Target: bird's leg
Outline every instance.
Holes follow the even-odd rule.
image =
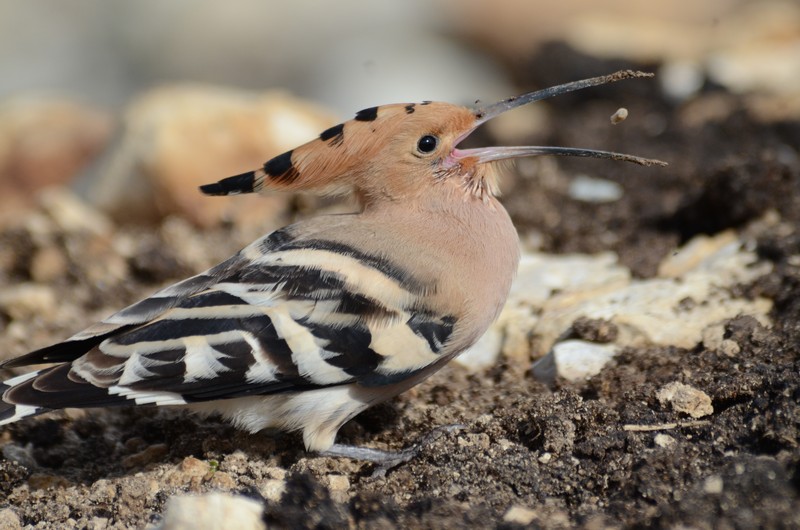
[[[438,438],[441,434],[459,431],[467,427],[462,424],[454,424],[438,427],[431,431],[416,443],[398,451],[392,451],[342,444],[334,444],[327,450],[319,452],[320,456],[331,457],[341,457],[371,462],[379,465],[373,473],[372,477],[382,477],[389,470],[414,458],[428,445]]]

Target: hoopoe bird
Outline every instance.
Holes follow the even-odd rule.
[[[505,302],[518,265],[518,236],[508,214],[497,199],[497,160],[548,154],[609,158],[650,165],[664,162],[611,152],[559,147],[493,147],[462,149],[457,146],[479,126],[502,113],[528,103],[578,89],[651,74],[623,71],[513,97],[475,110],[445,103],[394,104],[363,109],[351,120],[323,131],[318,138],[269,160],[262,168],[200,187],[209,196],[276,190],[334,193],[352,190],[361,207],[357,213],[321,216],[284,227],[257,240],[226,261],[202,273],[165,288],[65,340],[1,364],[5,368],[50,363],[54,364],[0,383],[0,425],[64,407],[101,407],[125,405],[182,406],[202,414],[218,414],[251,433],[269,428],[302,432],[305,449],[332,455],[381,461],[382,452],[334,443],[339,427],[363,410],[415,386],[475,343],[497,317]]]

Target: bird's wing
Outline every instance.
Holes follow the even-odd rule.
[[[435,291],[383,256],[372,255],[333,241],[308,239],[297,242],[280,230],[250,245],[229,261],[205,273],[165,289],[63,343],[28,355],[26,362],[63,362],[57,366],[7,383],[3,401],[45,409],[135,403],[176,404],[251,395],[318,388],[356,382],[369,387],[398,382],[444,358],[457,319],[439,314],[426,306],[427,293]]]

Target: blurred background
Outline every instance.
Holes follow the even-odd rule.
[[[0,191],[5,193],[5,219],[15,210],[7,202],[25,204],[38,189],[66,183],[91,202],[121,220],[152,220],[177,212],[204,227],[231,216],[225,200],[201,206],[182,196],[197,183],[245,170],[316,135],[318,131],[364,107],[391,102],[442,100],[464,104],[493,100],[519,92],[610,71],[612,66],[643,65],[657,71],[660,96],[679,104],[707,86],[720,86],[732,93],[768,93],[796,103],[800,78],[800,4],[791,0],[680,0],[663,4],[630,0],[544,2],[527,0],[341,1],[331,4],[309,0],[277,1],[237,0],[223,3],[208,0],[136,1],[47,0],[32,2],[0,1]],[[530,108],[494,127],[492,135],[503,141],[522,141],[547,125],[539,108]]]
[[[144,90],[170,82],[192,81],[260,90],[277,86],[345,113],[371,104],[432,98],[463,102],[506,95],[510,78],[509,64],[532,56],[544,43],[559,41],[591,55],[666,63],[687,77],[706,75],[735,89],[795,90],[800,79],[800,6],[791,0],[719,0],[646,3],[627,0],[545,2],[520,0],[448,0],[393,2],[338,1],[335,5],[311,0],[289,1],[236,0],[223,3],[208,0],[138,1],[45,0],[37,2],[0,1],[0,95],[34,91],[70,96],[114,110]]]

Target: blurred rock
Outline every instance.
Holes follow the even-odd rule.
[[[347,475],[331,474],[323,477],[323,483],[327,485],[332,499],[335,502],[343,503],[347,502],[349,498],[348,491],[351,485]]]
[[[53,318],[57,305],[55,292],[50,286],[22,283],[6,289],[0,293],[0,311],[12,320],[24,321],[38,317],[46,320]]]
[[[657,398],[662,405],[669,404],[674,411],[687,414],[693,418],[698,418],[712,414],[714,411],[710,397],[705,393],[691,386],[675,381],[662,387],[657,393]]]
[[[69,263],[62,249],[54,246],[49,246],[37,250],[31,258],[30,265],[30,275],[32,280],[39,283],[47,283],[65,275],[68,269]]]
[[[92,107],[57,97],[47,97],[19,96],[0,101],[0,225],[5,224],[30,205],[36,192],[46,187],[62,185],[71,182],[75,177],[104,147],[111,133],[112,121],[108,114]]]
[[[109,235],[112,230],[112,224],[106,216],[64,188],[56,188],[43,191],[38,197],[38,201],[43,211],[54,224],[55,228],[62,234],[75,234],[84,233],[98,236]]]
[[[509,508],[503,516],[503,521],[510,524],[524,526],[533,522],[537,517],[537,512],[530,508],[519,505],[514,505]]]
[[[5,508],[0,511],[0,529],[5,530],[21,530],[22,526],[21,522],[19,518],[14,511],[10,508]]]
[[[216,471],[208,481],[208,486],[215,490],[228,491],[234,490],[237,486],[235,479],[228,473],[220,471]]]
[[[568,193],[571,198],[581,201],[591,203],[600,203],[613,202],[618,200],[622,197],[624,192],[621,186],[615,182],[609,180],[590,177],[586,175],[576,175],[571,181]]]
[[[268,479],[261,481],[258,485],[258,492],[267,500],[274,503],[279,503],[286,489],[286,481],[282,479]]]
[[[254,500],[240,496],[220,493],[211,493],[200,496],[178,495],[172,497],[168,500],[161,525],[156,528],[160,530],[265,530],[266,527],[262,521],[262,506]]]
[[[497,0],[491,3],[478,0],[443,0],[455,24],[463,32],[505,54],[516,57],[530,53],[531,49],[544,42],[564,39],[565,35],[575,40],[582,38],[594,43],[600,30],[582,35],[587,20],[603,19],[621,33],[605,35],[598,44],[601,54],[610,46],[607,42],[616,44],[624,39],[631,49],[625,49],[618,45],[614,49],[629,54],[647,52],[652,39],[667,37],[660,32],[652,37],[646,32],[653,31],[653,26],[642,27],[642,21],[681,25],[685,28],[703,27],[732,10],[740,3],[736,0],[711,0],[704,2],[695,2],[691,0],[678,0],[668,3],[648,2],[644,3],[636,0],[607,0],[601,3],[590,0],[572,0],[568,2],[534,2],[527,0]],[[681,46],[685,33],[680,31],[669,35],[675,47]]]
[[[704,19],[686,20],[693,15],[659,18],[650,13],[588,13],[575,19],[566,32],[566,40],[577,49],[595,56],[611,58],[623,58],[639,62],[666,62],[666,72],[671,76],[680,71],[689,72],[688,68],[701,70],[714,81],[734,92],[763,90],[774,93],[795,93],[800,80],[800,5],[787,0],[768,0],[757,2],[745,2],[737,6],[735,2],[718,2],[718,11]],[[699,86],[696,71],[683,79],[689,85]],[[707,8],[696,3],[688,7],[687,13],[705,12]],[[692,95],[693,91],[672,90],[671,95]],[[666,86],[674,90],[673,79]],[[674,62],[681,67],[669,66]]]
[[[526,56],[547,41],[564,41],[576,50],[592,57],[629,60],[640,63],[663,63],[664,89],[672,97],[678,99],[693,95],[707,77],[735,92],[763,90],[773,93],[795,94],[800,80],[800,4],[791,0],[769,0],[742,2],[735,0],[711,0],[704,2],[681,0],[666,3],[640,2],[633,0],[611,0],[601,3],[584,0],[555,3],[532,2],[524,0],[500,0],[493,2],[446,0],[452,18],[463,33],[514,58]]]
[[[175,85],[156,89],[144,95],[129,107],[125,117],[125,132],[120,142],[115,146],[108,165],[90,186],[91,200],[119,221],[154,222],[172,214],[183,216],[199,226],[211,226],[226,220],[242,224],[264,223],[279,217],[286,209],[288,195],[221,197],[206,197],[198,191],[197,186],[260,167],[272,157],[314,138],[323,130],[338,121],[331,113],[311,104],[279,92],[259,93],[202,85]]]
[[[50,188],[38,194],[36,207],[14,223],[20,231],[20,237],[15,248],[10,249],[16,256],[12,266],[36,282],[43,283],[70,276],[95,286],[116,284],[128,276],[129,270],[125,258],[114,247],[116,241],[113,224],[110,219],[65,188]]]
[[[791,0],[767,0],[747,3],[730,16],[715,32],[714,48],[707,63],[711,78],[735,92],[764,91],[781,94],[797,94],[797,88],[800,84],[800,4]]]

